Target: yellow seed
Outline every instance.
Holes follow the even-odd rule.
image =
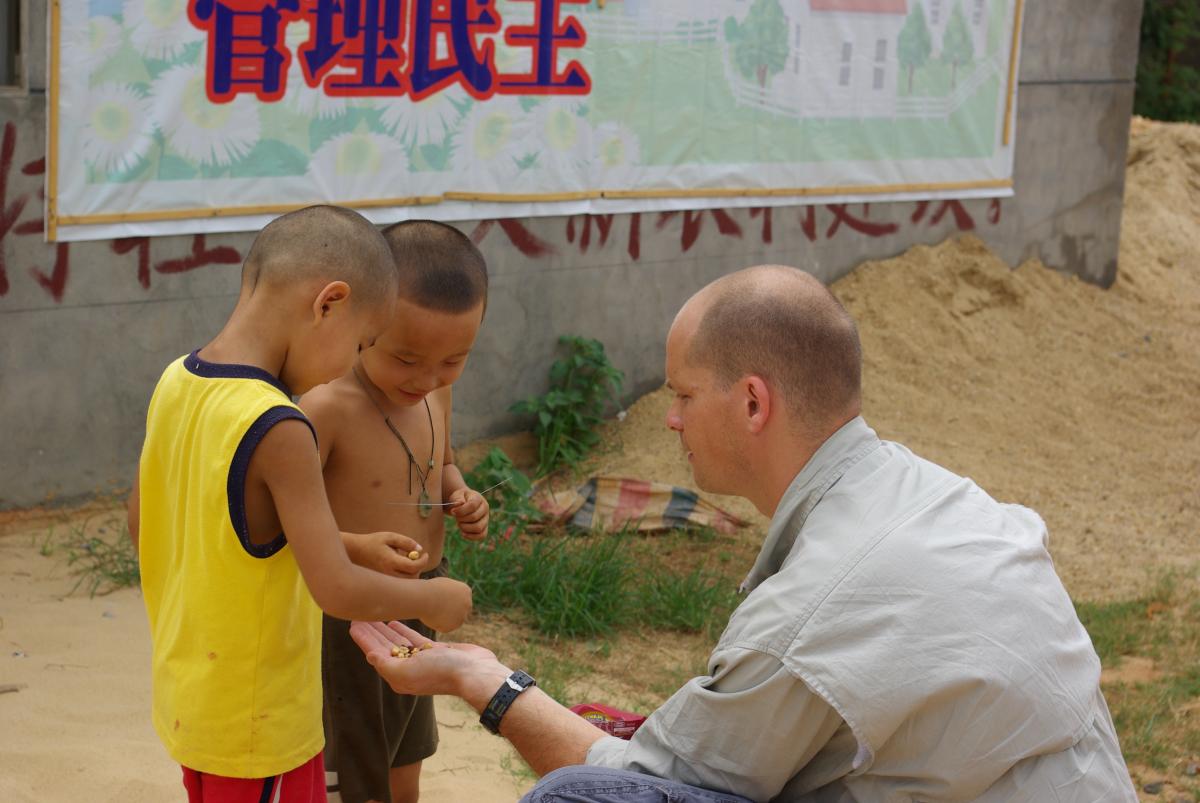
[[[421,554],[418,550],[413,550],[408,553],[408,558],[411,560],[418,560]]]
[[[432,645],[432,643],[428,642],[419,647],[418,649],[422,651],[424,650],[431,649]]]

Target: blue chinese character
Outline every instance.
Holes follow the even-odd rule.
[[[310,24],[310,38],[299,50],[306,79],[314,88],[324,79],[326,95],[401,95],[405,90],[401,68],[403,64],[403,0],[316,0],[307,11]],[[349,68],[346,72],[331,72],[336,68]]]
[[[474,97],[484,100],[492,94],[495,75],[493,44],[488,41],[477,47],[476,38],[478,34],[499,31],[500,18],[494,7],[494,0],[416,0],[413,27],[413,57],[410,77],[413,100],[418,100],[441,89],[456,80]],[[444,58],[436,58],[438,36],[444,37],[448,55]]]
[[[227,102],[240,93],[254,93],[264,102],[280,100],[286,88],[286,71],[291,55],[281,44],[287,23],[294,18],[298,9],[298,0],[189,0],[188,11],[190,22],[208,33],[207,95],[215,103]]]
[[[499,75],[499,92],[505,94],[589,94],[591,86],[591,78],[578,62],[572,60],[561,73],[557,69],[557,51],[559,47],[581,48],[586,42],[586,33],[577,19],[569,16],[559,22],[559,3],[587,3],[591,0],[514,0],[514,2],[535,2],[534,23],[529,26],[511,26],[505,34],[505,40],[509,45],[529,47],[533,50],[532,68],[530,73],[522,75]]]

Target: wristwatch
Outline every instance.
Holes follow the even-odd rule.
[[[490,732],[498,736],[501,719],[518,695],[529,687],[536,685],[536,680],[523,671],[518,670],[511,673],[482,711],[479,722]]]

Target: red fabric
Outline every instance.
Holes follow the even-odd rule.
[[[816,11],[850,12],[907,14],[907,0],[810,0],[811,10]]]
[[[186,767],[182,767],[184,787],[187,791],[189,803],[327,803],[323,754],[319,753],[304,764],[282,775],[264,779],[250,779],[232,778],[200,772]]]

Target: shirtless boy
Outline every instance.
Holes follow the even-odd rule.
[[[339,527],[352,531],[390,530],[409,536],[422,546],[421,578],[445,576],[443,514],[454,516],[463,535],[474,541],[486,535],[489,509],[484,497],[467,486],[450,450],[451,386],[462,374],[486,307],[487,275],[483,258],[469,238],[450,226],[430,221],[408,221],[384,230],[400,275],[399,301],[392,322],[371,347],[364,349],[350,372],[304,396],[301,404],[317,431],[327,492]],[[349,636],[349,622],[326,615],[324,622],[323,670],[325,690],[326,764],[337,780],[330,779],[331,801],[340,792],[342,803],[409,803],[418,800],[421,762],[436,750],[437,732],[431,697],[396,696],[365,661]],[[431,638],[434,631],[418,625]]]

